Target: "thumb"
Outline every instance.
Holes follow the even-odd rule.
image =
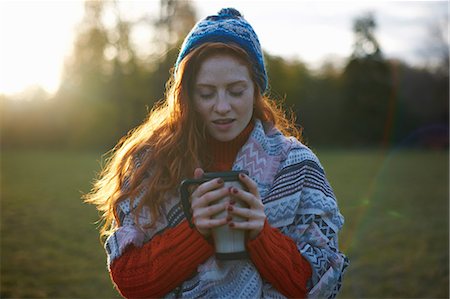
[[[203,176],[204,172],[202,168],[196,168],[194,171],[194,178],[197,179],[201,178]]]

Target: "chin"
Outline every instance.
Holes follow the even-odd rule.
[[[221,142],[228,142],[234,139],[235,138],[224,137],[226,136],[222,136],[220,137],[215,137],[215,139]]]
[[[216,134],[212,136],[217,140],[221,142],[228,142],[236,138],[238,136],[235,134]]]

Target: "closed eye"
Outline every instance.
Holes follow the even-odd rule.
[[[208,93],[206,94],[199,94],[200,98],[206,100],[210,99],[215,95],[212,93]]]
[[[243,95],[244,91],[243,90],[241,91],[236,91],[238,92],[234,91],[231,91],[229,92],[231,96],[235,97],[239,97]]]

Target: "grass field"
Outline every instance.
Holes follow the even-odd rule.
[[[337,196],[342,212],[346,218],[346,223],[340,237],[341,248],[349,256],[351,263],[344,279],[344,286],[339,298],[449,298],[448,181],[448,151],[417,151],[399,150],[382,153],[371,151],[319,151],[318,155]],[[113,298],[118,297],[112,286],[106,269],[104,252],[99,242],[96,227],[97,213],[93,207],[83,204],[79,196],[89,190],[91,181],[99,167],[100,154],[94,153],[32,151],[2,152],[1,161],[1,298]]]

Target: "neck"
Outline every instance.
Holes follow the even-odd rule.
[[[227,171],[231,169],[238,153],[240,149],[245,143],[248,139],[254,127],[253,121],[250,121],[246,128],[234,139],[230,141],[223,142],[217,140],[210,136],[207,137],[208,148],[210,152],[212,160],[211,166],[208,169],[208,171]]]

